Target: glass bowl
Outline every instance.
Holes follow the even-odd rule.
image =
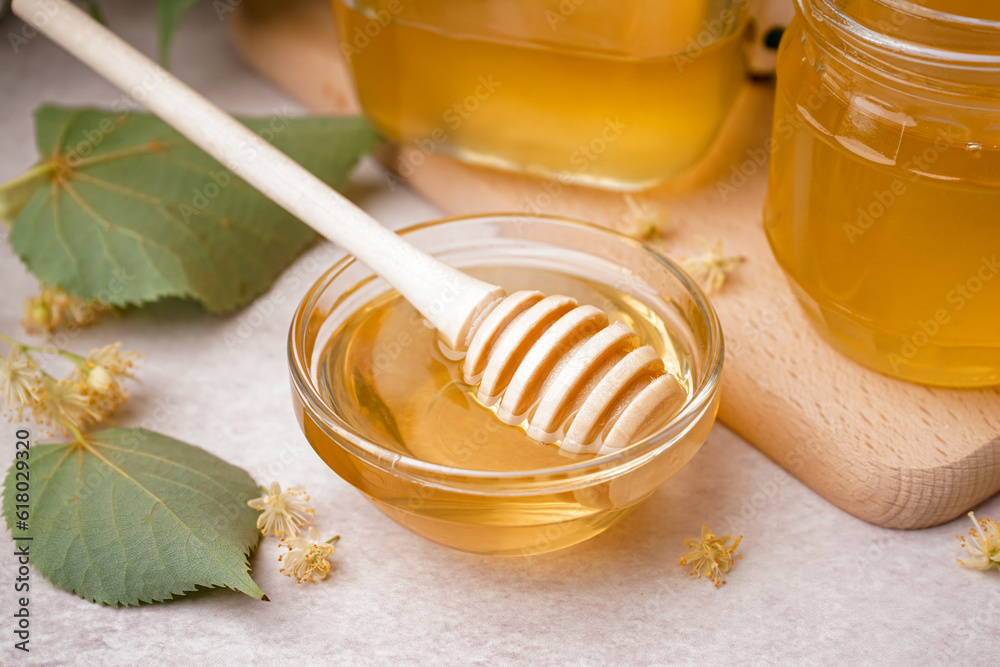
[[[293,401],[297,419],[308,441],[326,464],[393,520],[427,539],[464,551],[497,555],[520,555],[546,552],[572,545],[606,530],[638,505],[689,461],[705,440],[716,416],[724,344],[715,312],[697,285],[671,261],[631,238],[594,225],[553,217],[497,214],[446,219],[410,227],[400,233],[412,244],[458,268],[516,267],[522,271],[538,270],[605,283],[654,311],[673,330],[671,344],[684,349],[691,395],[681,412],[658,431],[620,451],[551,468],[510,472],[467,469],[435,464],[402,455],[363,436],[323,398],[320,388],[321,359],[332,335],[349,316],[391,288],[350,255],[337,263],[310,288],[297,309],[290,328],[288,348]],[[534,287],[546,293],[551,287],[540,283]]]

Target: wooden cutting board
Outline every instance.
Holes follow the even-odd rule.
[[[865,369],[830,349],[813,329],[796,303],[770,251],[762,227],[762,204],[766,190],[766,157],[774,87],[764,81],[748,83],[730,120],[707,159],[681,182],[642,194],[641,199],[662,203],[673,224],[658,244],[669,256],[683,256],[697,250],[697,237],[723,240],[727,254],[742,254],[746,260],[712,299],[722,322],[727,344],[720,413],[722,421],[835,505],[867,521],[892,528],[921,528],[948,521],[1000,490],[1000,390],[940,390],[897,381]],[[252,65],[317,113],[358,113],[348,69],[336,48],[334,23],[327,0],[290,0],[282,3],[248,0],[238,6],[230,21],[238,48]],[[620,227],[628,207],[620,194],[569,187],[553,198],[541,180],[470,166],[404,146],[380,156],[391,166],[420,164],[408,177],[409,184],[447,212],[458,214],[490,212],[545,212]]]

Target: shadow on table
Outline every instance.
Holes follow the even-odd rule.
[[[459,553],[442,547],[438,557],[450,557],[455,573],[468,568],[467,574],[486,580],[483,585],[509,583],[512,578],[527,581],[537,589],[573,587],[590,590],[619,591],[632,585],[656,595],[659,604],[687,581],[689,568],[680,568],[678,560],[686,550],[683,539],[700,536],[702,523],[708,523],[716,534],[738,532],[745,523],[741,514],[749,497],[758,492],[760,475],[751,475],[751,468],[769,466],[765,457],[726,431],[723,437],[711,439],[685,468],[618,524],[590,540],[560,551],[528,557],[496,558]],[[709,582],[698,582],[710,588]]]

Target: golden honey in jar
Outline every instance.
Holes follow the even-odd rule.
[[[967,0],[933,0],[916,4],[900,0],[797,0],[797,16],[784,36],[779,53],[772,157],[765,223],[771,247],[810,317],[827,339],[850,357],[884,374],[921,383],[959,388],[1000,384],[1000,4]]]
[[[475,163],[622,190],[644,188],[682,173],[705,153],[730,110],[744,78],[749,0],[392,0],[334,0],[342,52],[353,72],[358,96],[365,113],[380,132],[394,141],[415,143],[421,154],[446,153]],[[402,164],[403,175],[419,164]]]

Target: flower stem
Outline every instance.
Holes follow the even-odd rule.
[[[337,541],[339,541],[340,537],[341,536],[337,535],[332,538],[325,543],[328,544],[332,544]],[[998,564],[998,567],[1000,567],[1000,564]]]
[[[8,342],[12,349],[16,349],[19,353],[24,355],[33,366],[46,378],[53,379],[51,375],[44,370],[31,355],[28,350],[31,349],[37,349],[14,340],[0,332],[0,340]]]
[[[53,355],[61,356],[72,362],[82,369],[86,370],[86,358],[68,351],[57,348],[52,348],[29,345],[13,339],[0,332],[0,339],[17,348],[23,353],[30,358],[27,351],[33,351]]]
[[[66,420],[61,418],[57,418],[57,421],[73,434],[76,442],[77,442],[86,448],[90,448],[89,442],[77,426]]]

